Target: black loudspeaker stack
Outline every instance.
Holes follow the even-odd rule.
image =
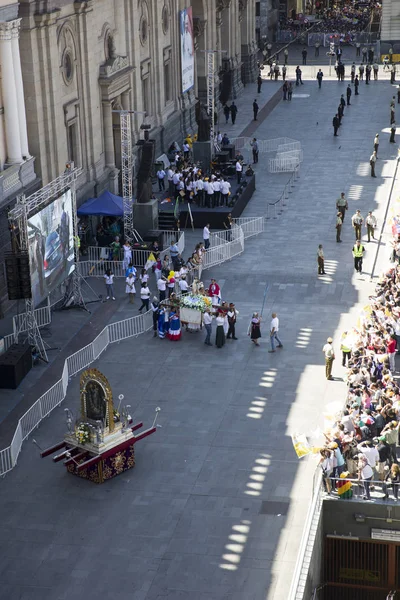
[[[31,298],[32,294],[31,287],[29,257],[28,252],[21,252],[19,253],[6,253],[5,258],[6,277],[8,292],[8,296],[10,300],[15,300]]]
[[[140,163],[138,171],[137,176],[138,181],[146,182],[151,176],[152,169],[155,158],[155,140],[150,140],[144,142],[141,146],[141,156]]]
[[[22,344],[13,344],[6,352],[0,355],[0,388],[7,389],[16,389],[32,367],[32,353],[31,346]]]

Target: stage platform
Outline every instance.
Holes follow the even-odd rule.
[[[255,189],[255,174],[250,177],[243,176],[242,181],[246,181],[247,185],[243,189],[240,195],[236,201],[233,207],[217,207],[212,209],[205,207],[203,208],[194,203],[191,204],[191,210],[193,218],[193,223],[195,228],[202,228],[209,222],[211,229],[222,230],[224,227],[223,223],[229,213],[235,218],[239,218],[252,196]],[[190,227],[191,224],[186,201],[180,204],[180,224],[181,228]],[[174,203],[159,203],[159,212],[162,213],[168,212],[172,214],[175,207]],[[230,198],[235,195],[239,187],[236,182],[231,182],[231,194]]]

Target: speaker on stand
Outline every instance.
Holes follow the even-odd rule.
[[[29,299],[32,295],[30,273],[29,256],[27,252],[8,252],[5,256],[5,261],[6,279],[8,291],[8,296],[10,300]]]

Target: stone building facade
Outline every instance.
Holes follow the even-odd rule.
[[[192,6],[195,49],[195,86],[186,93],[181,92],[179,11],[187,7],[183,0],[86,0],[72,2],[68,0],[20,0],[19,13],[22,20],[21,50],[28,132],[31,153],[36,157],[36,169],[44,184],[56,178],[70,160],[84,170],[78,185],[78,203],[89,197],[97,195],[106,188],[118,193],[119,169],[121,161],[119,115],[113,110],[126,109],[139,111],[132,119],[134,145],[140,139],[142,123],[150,125],[150,138],[156,139],[156,156],[166,151],[173,141],[180,143],[187,133],[196,129],[195,108],[197,98],[203,99],[206,94],[205,50],[222,50],[216,56],[216,96],[235,97],[242,85],[256,77],[255,4],[244,0],[193,0]]]
[[[10,251],[10,236],[8,218],[8,212],[13,205],[17,196],[22,193],[28,194],[34,191],[40,184],[34,169],[35,161],[30,152],[28,141],[23,80],[20,55],[20,24],[21,20],[18,16],[18,3],[11,0],[0,0],[0,318],[4,313],[9,305],[7,297],[7,288],[5,280],[4,259],[5,252]]]

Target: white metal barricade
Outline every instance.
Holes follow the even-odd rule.
[[[62,375],[62,379],[63,393],[65,398],[65,394],[66,396],[68,385],[69,379],[68,366],[67,361],[65,361]]]
[[[42,418],[46,417],[53,409],[61,403],[65,396],[63,384],[63,380],[61,378],[57,383],[44,394],[39,398],[38,402],[40,403],[41,411]]]
[[[244,239],[247,239],[255,235],[257,235],[263,232],[265,227],[265,217],[248,217],[246,218],[240,218],[234,219],[235,224],[239,226],[243,230]]]
[[[21,421],[20,419],[15,432],[10,446],[7,450],[9,450],[9,456],[11,463],[11,469],[15,465],[22,446],[23,440]]]
[[[68,372],[70,377],[71,377],[80,371],[85,368],[92,363],[94,359],[93,348],[93,344],[91,343],[86,346],[67,358]]]
[[[19,422],[21,428],[22,440],[25,440],[29,435],[39,424],[43,417],[41,410],[41,404],[38,399],[32,406],[21,418]]]
[[[6,473],[12,469],[16,461],[13,464],[12,455],[12,447],[14,446],[9,446],[0,452],[0,475]],[[15,455],[17,459],[20,450],[19,448]],[[14,436],[14,438],[18,430],[18,427]],[[22,445],[22,440],[21,443]]]
[[[108,346],[109,342],[109,335],[108,326],[106,326],[96,338],[92,341],[93,347],[93,353],[94,359],[97,359]]]
[[[125,278],[125,274],[126,270],[123,261],[100,261],[96,262],[92,261],[80,261],[79,266],[80,272],[83,277],[94,277],[103,278],[106,270],[110,270],[116,278],[123,277]]]
[[[273,173],[288,172],[292,172],[296,171],[299,167],[299,160],[296,158],[272,158],[274,159],[269,159],[268,164],[269,172]]]

